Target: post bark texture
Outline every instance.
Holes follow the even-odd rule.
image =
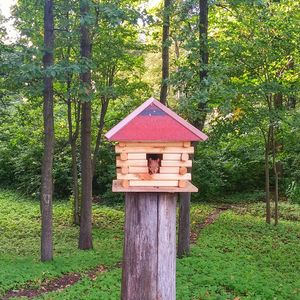
[[[175,300],[176,294],[175,284],[176,272],[176,194],[166,193],[126,193],[126,208],[125,231],[123,271],[122,278],[122,290],[121,299],[126,300],[138,300],[142,299],[149,300]]]
[[[49,261],[53,259],[52,223],[52,209],[53,187],[52,170],[53,166],[54,144],[54,128],[53,105],[53,78],[47,73],[44,76],[44,100],[43,107],[44,129],[44,149],[42,165],[41,192],[41,261]],[[45,0],[44,7],[44,40],[45,52],[43,57],[44,71],[46,72],[53,64],[54,60],[53,56],[54,42],[54,28],[53,5],[52,0]]]

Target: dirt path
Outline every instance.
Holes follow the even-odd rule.
[[[203,229],[207,226],[214,223],[222,213],[231,208],[228,206],[223,206],[225,207],[220,207],[215,209],[212,213],[208,215],[206,219],[202,222],[200,222],[196,225],[196,229],[195,229],[191,232],[190,239],[191,243],[194,244],[196,243],[198,239],[202,229]]]
[[[9,291],[3,296],[2,300],[7,300],[14,297],[22,297],[33,298],[42,295],[42,294],[56,291],[60,291],[76,283],[84,277],[82,276],[87,276],[91,279],[94,280],[101,274],[108,271],[108,270],[103,264],[84,273],[70,273],[58,278],[44,281],[39,288],[35,288],[29,289],[31,288],[17,289],[19,290],[14,289]],[[119,267],[119,263],[117,266]]]

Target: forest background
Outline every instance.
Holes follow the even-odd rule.
[[[151,96],[160,98],[161,84],[167,87],[167,105],[209,135],[209,141],[198,144],[194,160],[193,183],[201,188],[195,199],[221,199],[233,193],[256,193],[258,199],[263,199],[269,179],[272,196],[278,179],[279,194],[282,199],[300,203],[300,142],[299,75],[300,1],[232,0],[208,1],[208,36],[202,36],[199,27],[199,2],[194,0],[184,1],[172,1],[167,10],[161,2],[129,1],[91,1],[90,13],[85,20],[90,29],[92,48],[92,59],[83,59],[80,55],[80,15],[77,1],[57,0],[54,6],[55,41],[54,54],[54,65],[47,70],[49,76],[54,77],[54,109],[55,143],[53,172],[55,197],[73,200],[75,192],[80,194],[81,176],[80,149],[80,112],[82,95],[86,92],[80,80],[80,74],[87,68],[91,69],[92,92],[88,96],[92,109],[93,199],[102,203],[119,203],[122,199],[122,195],[111,193],[111,184],[115,174],[115,156],[112,144],[106,141],[102,135],[136,107]],[[40,198],[41,168],[43,152],[43,121],[42,104],[44,68],[42,64],[43,50],[43,1],[19,0],[12,10],[12,20],[18,34],[11,42],[4,26],[5,18],[1,15],[0,45],[0,183],[35,197]],[[164,47],[169,49],[169,77],[162,81],[161,71],[162,65],[161,52]],[[163,18],[167,14],[170,20],[169,35],[162,46],[162,36]],[[202,60],[203,49],[207,50],[208,63]]]

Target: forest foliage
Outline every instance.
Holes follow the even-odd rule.
[[[209,19],[207,47],[209,52],[209,64],[205,66],[209,76],[199,85],[199,62],[198,1],[172,1],[170,8],[170,31],[168,41],[170,52],[170,75],[168,81],[168,105],[193,124],[199,117],[199,103],[205,103],[207,116],[203,131],[209,135],[209,141],[197,146],[193,171],[193,180],[202,192],[196,197],[207,198],[218,198],[237,192],[260,192],[264,190],[265,154],[265,144],[270,128],[276,131],[276,164],[280,165],[279,180],[280,194],[293,202],[300,202],[300,126],[299,75],[300,1],[237,0],[209,1]],[[55,34],[54,65],[46,71],[54,78],[55,151],[54,156],[54,191],[57,198],[72,198],[72,158],[69,131],[71,124],[73,137],[80,133],[78,120],[80,103],[85,88],[80,82],[80,73],[88,67],[92,70],[92,92],[86,100],[92,103],[92,149],[95,166],[93,181],[93,194],[106,202],[119,201],[119,196],[111,193],[111,184],[115,171],[113,146],[104,139],[103,134],[136,107],[151,96],[159,98],[159,87],[161,79],[161,51],[162,5],[151,6],[148,2],[123,0],[119,1],[91,1],[90,14],[83,20],[91,29],[92,59],[81,59],[79,51],[79,7],[77,1],[57,0],[54,7]],[[28,194],[38,197],[40,192],[41,166],[43,143],[42,95],[44,70],[42,66],[43,46],[43,1],[19,0],[13,10],[13,20],[19,35],[15,41],[8,43],[5,29],[0,23],[0,185],[13,187]],[[274,186],[272,154],[271,149],[268,153],[268,166],[271,176],[271,192]],[[80,181],[79,139],[75,139],[76,154]],[[71,115],[71,123],[67,119]]]

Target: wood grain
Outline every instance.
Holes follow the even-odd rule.
[[[178,186],[178,180],[168,180],[170,181],[162,180],[142,180],[144,181],[138,180],[129,180],[129,186],[133,187],[140,186],[148,186],[159,187],[157,186],[166,187],[174,187]]]
[[[123,258],[121,300],[175,300],[176,282],[176,194],[164,193],[126,193],[125,200],[125,233]]]
[[[128,174],[129,170],[129,168],[127,167],[123,167],[122,166],[121,171],[120,173],[124,175],[127,174]],[[118,171],[117,174],[118,176]]]
[[[130,174],[143,173],[147,173],[149,171],[148,167],[129,167],[129,172]]]
[[[184,188],[186,185],[186,181],[184,180],[179,180],[178,185],[180,188]],[[130,185],[130,182],[129,183]]]
[[[120,159],[123,161],[127,160],[128,158],[128,154],[126,153],[121,153],[120,155]]]
[[[158,248],[157,250],[158,254],[157,263],[158,269],[157,292],[157,299],[168,300],[176,300],[176,199],[176,195],[175,195],[164,193],[159,194],[158,207]]]
[[[115,152],[118,153],[139,153],[141,152],[154,154],[165,153],[194,153],[194,148],[192,147],[159,147],[155,146],[151,147],[152,146],[134,147],[121,147],[117,145],[116,147],[115,145]]]
[[[160,167],[159,173],[160,172],[162,174],[179,174],[179,167]]]
[[[192,167],[192,162],[191,160],[185,161],[168,161],[168,160],[166,161],[162,160],[161,162],[161,166],[166,167],[177,167],[175,166],[182,167],[180,166],[187,167]]]
[[[148,161],[146,160],[131,160],[121,161],[117,156],[116,162],[116,166],[119,167],[128,167],[132,166],[137,167],[147,167],[148,165]]]
[[[189,159],[189,155],[187,153],[183,153],[182,155],[181,153],[181,160],[184,161],[188,161]]]
[[[163,158],[161,159],[166,160],[181,160],[181,154],[179,153],[175,153],[169,154],[171,153],[165,153],[167,154],[163,154]]]
[[[180,167],[179,170],[179,174],[182,175],[186,174],[187,172],[187,168],[185,167]]]
[[[137,180],[191,180],[191,173],[187,173],[182,175],[178,174],[163,174],[159,173],[153,174],[146,173],[132,174],[125,173],[124,175],[123,171],[120,175],[119,172],[117,175],[117,179]]]
[[[128,153],[128,159],[137,160],[141,160],[139,159],[143,160],[146,160],[146,153]]]
[[[126,300],[157,299],[157,250],[158,246],[157,233],[157,209],[158,195],[151,193],[126,193],[125,198],[125,234],[123,258],[121,299]]]
[[[129,186],[129,181],[127,180],[122,180],[122,187],[124,188],[128,188]]]
[[[143,186],[130,186],[127,188],[122,187],[121,180],[113,180],[112,189],[113,192],[128,192],[132,193],[135,192],[144,192],[153,193],[162,192],[175,193],[190,192],[188,193],[198,192],[198,188],[194,186],[191,182],[187,181],[185,187],[183,188],[179,188],[178,186],[174,187],[163,187]]]

